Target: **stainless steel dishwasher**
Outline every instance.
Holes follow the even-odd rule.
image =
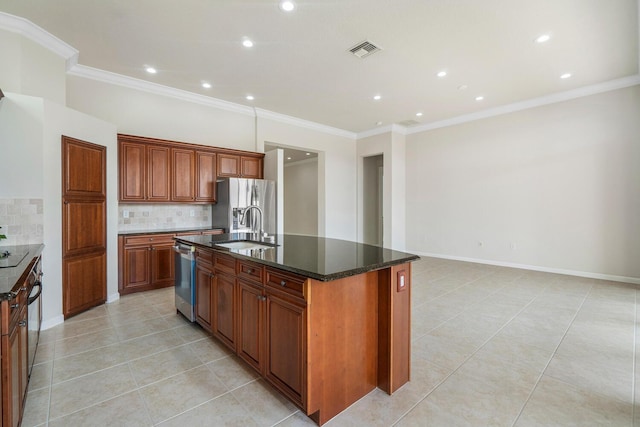
[[[176,309],[192,322],[195,322],[195,247],[193,246],[178,243],[174,246],[175,256],[175,303]]]

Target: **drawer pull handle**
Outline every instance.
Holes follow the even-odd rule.
[[[25,327],[27,325],[27,321],[25,320],[23,320],[19,322],[18,325],[18,326],[23,327]]]
[[[11,309],[15,309],[19,307],[19,303],[14,303],[16,304],[11,304]]]
[[[252,268],[248,268],[247,270],[247,274],[251,274],[253,273],[253,269]]]
[[[286,281],[282,280],[280,283],[280,285],[284,287],[285,285],[286,287]]]

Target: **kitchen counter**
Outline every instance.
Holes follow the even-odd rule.
[[[202,228],[185,228],[163,229],[129,230],[123,231],[119,231],[118,234],[119,236],[134,235],[142,235],[165,234],[179,233],[196,232],[201,232],[213,230],[221,230],[216,228],[208,227]]]
[[[419,259],[417,255],[350,241],[312,236],[292,235],[275,235],[275,246],[263,249],[229,249],[215,245],[224,242],[251,240],[251,234],[243,233],[232,233],[209,236],[184,236],[175,238],[182,242],[225,252],[237,257],[246,259],[321,281],[330,281],[409,262]]]
[[[39,256],[42,252],[44,245],[42,244],[31,244],[33,245],[0,246],[0,252],[7,251],[14,253],[27,253],[17,266],[14,267],[0,268],[0,300],[11,299],[13,296],[11,292],[12,288],[20,281],[24,278],[22,276],[28,273],[28,267],[35,257]]]

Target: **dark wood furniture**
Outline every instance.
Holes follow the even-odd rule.
[[[410,353],[410,262],[329,281],[319,281],[197,245],[196,254],[197,277],[196,290],[197,322],[236,353],[278,390],[298,406],[320,426],[377,387],[390,394],[409,380]]]
[[[65,319],[105,302],[107,297],[106,214],[106,147],[67,137],[62,135],[62,258],[63,312]]]
[[[28,338],[27,311],[28,298],[35,283],[41,275],[40,268],[39,255],[32,259],[27,268],[12,288],[10,297],[0,302],[0,327],[1,335],[0,340],[2,383],[1,389],[2,403],[0,413],[0,418],[3,426],[17,427],[21,423],[27,391],[28,379]]]
[[[232,177],[263,178],[263,160],[264,154],[199,145],[130,135],[118,134],[119,158],[119,201],[130,203],[216,203],[215,182],[218,177]]]
[[[220,234],[224,231],[220,229],[210,229],[212,230],[185,232],[149,233],[118,235],[119,263],[119,291],[121,295],[173,286],[175,277],[175,258],[173,247],[175,243],[174,238],[180,236],[211,234]]]

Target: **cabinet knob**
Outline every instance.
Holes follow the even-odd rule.
[[[260,301],[266,301],[266,296],[259,295],[258,294],[257,299]]]
[[[18,325],[18,326],[23,327],[25,327],[27,325],[27,321],[25,320],[23,320],[19,322]]]
[[[253,273],[253,269],[252,268],[248,268],[247,270],[247,274],[251,274]]]
[[[280,282],[280,285],[284,287],[285,285],[286,287],[286,282],[287,281],[283,280]]]
[[[11,309],[15,309],[19,307],[19,303],[15,303],[10,305]]]

